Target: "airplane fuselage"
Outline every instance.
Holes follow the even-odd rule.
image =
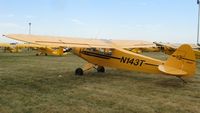
[[[122,49],[119,48],[108,51],[107,52],[103,51],[104,52],[97,50],[99,51],[83,48],[75,48],[73,51],[74,53],[88,62],[93,64],[95,65],[109,67],[123,69],[129,70],[140,71],[150,73],[162,73],[158,70],[158,66],[164,63],[163,61],[148,57],[138,54]]]

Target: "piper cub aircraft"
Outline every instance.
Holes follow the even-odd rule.
[[[17,53],[23,51],[20,49],[24,48],[28,48],[33,50],[37,50],[39,52],[35,54],[37,55],[35,56],[43,55],[47,56],[48,55],[52,55],[61,56],[65,53],[63,52],[67,52],[68,51],[63,51],[64,48],[60,47],[59,48],[55,47],[48,46],[38,45],[29,43],[25,44],[13,43],[0,43],[0,48],[3,48],[4,52],[8,51],[12,53]]]
[[[164,61],[146,56],[135,53],[124,49],[125,48],[144,48],[144,45],[140,45],[142,41],[119,40],[108,40],[88,39],[68,37],[41,36],[37,35],[10,34],[8,35],[3,35],[9,38],[17,40],[31,43],[35,44],[48,46],[50,45],[52,46],[72,48],[72,52],[76,55],[82,58],[88,62],[83,68],[78,68],[74,71],[76,75],[83,75],[84,71],[94,68],[99,72],[105,72],[105,67],[109,67],[123,69],[143,72],[169,75],[177,77],[183,80],[182,77],[190,77],[195,74],[196,68],[195,54],[190,45],[184,44],[179,47],[166,61]]]
[[[34,48],[34,49],[40,52],[36,53],[36,56],[43,55],[47,56],[48,55],[52,55],[61,56],[65,53],[64,52],[62,47],[57,48],[47,47],[38,47]]]
[[[173,43],[175,44],[169,43],[156,42],[152,42],[158,46],[159,49],[160,47],[160,50],[166,54],[170,55],[174,53],[175,50],[176,52],[176,49],[182,44],[177,44]],[[190,44],[190,45],[192,48],[195,54],[196,58],[196,59],[200,59],[200,47],[194,44]]]
[[[14,43],[0,43],[0,48],[3,49],[4,52],[8,52],[7,51],[11,53],[16,53],[21,52],[21,49],[17,46],[16,45],[18,44]]]

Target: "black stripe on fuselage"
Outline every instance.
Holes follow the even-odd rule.
[[[182,57],[181,59],[187,60],[190,61],[195,62],[197,61],[193,60]],[[177,59],[177,56],[173,55],[172,56],[172,57],[176,57]]]
[[[120,60],[121,58],[116,57],[108,55],[105,55],[97,53],[85,51],[81,51],[81,55],[82,54],[95,57],[106,59],[111,59],[109,58],[118,59]]]
[[[145,63],[146,65],[155,66],[159,66],[159,65],[147,63]]]
[[[188,58],[183,58],[185,60],[192,61],[193,62],[197,62],[195,60],[187,59]]]

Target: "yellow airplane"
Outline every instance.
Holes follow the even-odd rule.
[[[150,52],[158,52],[161,50],[156,46],[157,45],[151,42],[145,41],[135,41],[134,44],[139,46],[136,47],[138,48],[124,48],[127,50],[131,51],[135,53]],[[141,47],[139,47],[140,44]]]
[[[35,54],[37,55],[35,56],[43,55],[47,56],[48,55],[52,55],[61,56],[65,53],[64,52],[62,47],[57,48],[45,47],[39,47],[35,49],[40,52]]]
[[[0,43],[0,48],[3,48],[4,52],[9,51],[11,53],[16,53],[21,52],[20,48],[18,47],[16,43]]]
[[[186,44],[181,45],[166,61],[164,61],[146,56],[131,52],[122,48],[133,48],[142,47],[134,44],[135,41],[127,40],[106,40],[88,39],[68,37],[62,37],[44,36],[34,35],[12,34],[8,35],[3,35],[12,39],[28,42],[35,44],[48,46],[48,45],[60,47],[65,47],[72,48],[72,52],[76,55],[82,58],[88,62],[83,68],[77,68],[75,71],[75,75],[83,75],[84,71],[94,68],[99,72],[105,72],[105,67],[109,67],[128,70],[144,72],[149,73],[162,74],[174,76],[179,78],[184,81],[181,77],[191,77],[195,74],[196,68],[195,54],[190,45]]]
[[[156,47],[155,47],[151,46],[153,47],[149,47],[137,48],[133,48],[125,49],[131,51],[135,53],[139,53],[139,54],[143,52],[160,52],[160,48]]]
[[[61,47],[57,48],[59,47],[47,46],[42,45],[30,44],[22,44],[24,45],[19,45],[20,47],[27,48],[31,48],[31,49],[39,51],[40,52],[36,53],[36,56],[43,55],[48,56],[46,55],[51,55],[62,56],[63,55],[65,51],[62,49],[65,49]]]
[[[170,55],[173,54],[174,51],[175,53],[176,49],[182,44],[175,44],[167,43],[157,42],[153,42],[159,47],[157,48],[161,48],[159,49],[166,54]],[[196,58],[196,59],[200,59],[200,47],[194,44],[190,44],[190,45],[192,48],[195,54]]]
[[[17,44],[16,47],[19,48],[31,48],[31,49],[39,51],[40,52],[36,53],[36,56],[43,55],[47,56],[48,55],[53,55],[62,56],[64,52],[63,53],[63,48],[62,47],[56,48],[58,47],[46,46],[34,44],[28,43],[26,44]]]
[[[14,43],[8,44],[10,43],[0,43],[0,47],[3,48],[4,48],[4,52],[8,51],[12,53],[16,53],[21,52],[22,47],[23,48],[27,48],[39,51],[40,52],[36,53],[36,56],[43,55],[47,56],[48,55],[54,55],[61,56],[67,51],[63,51],[64,48],[60,47],[59,48],[50,46],[45,46],[39,45],[28,43],[22,44]]]

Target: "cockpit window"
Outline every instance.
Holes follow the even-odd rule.
[[[107,55],[111,56],[112,54],[112,50],[111,49],[103,48],[88,48],[83,51],[91,52],[103,55]]]

